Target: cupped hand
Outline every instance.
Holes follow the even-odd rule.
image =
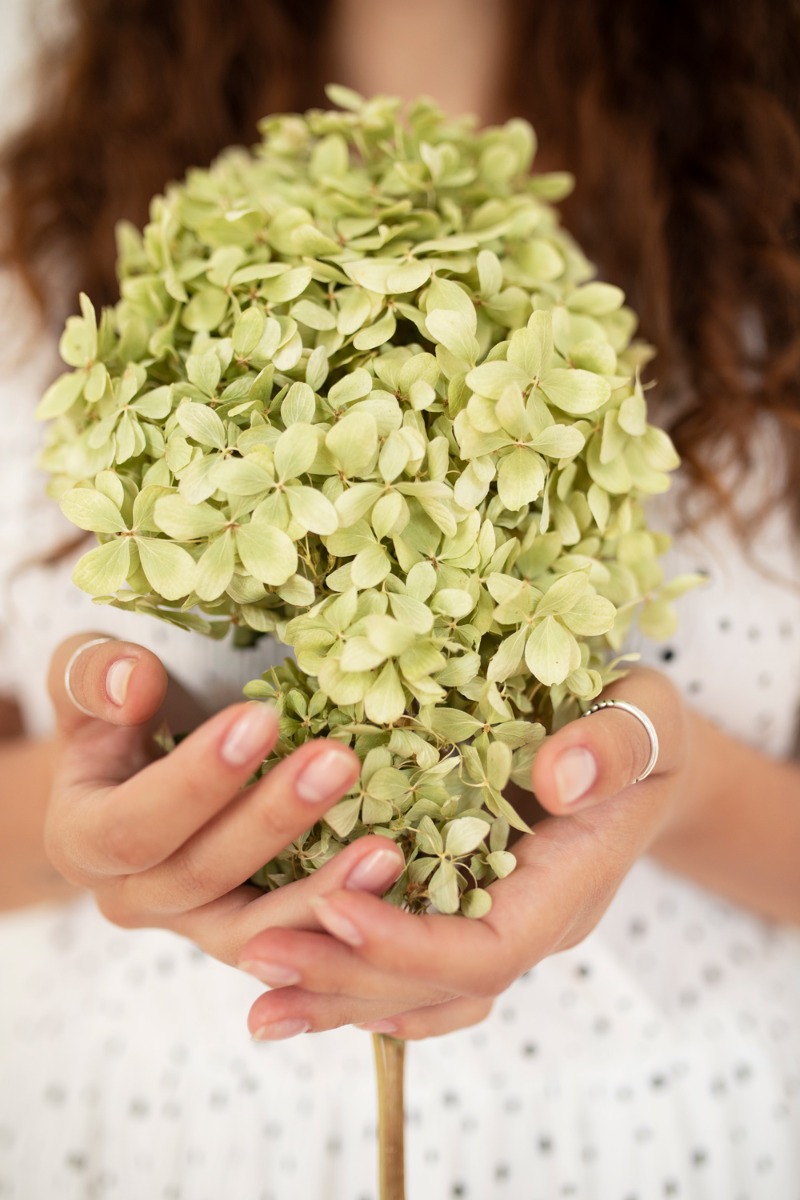
[[[273,988],[254,1003],[248,1021],[253,1036],[266,1041],[302,1030],[320,1031],[348,1023],[408,1039],[432,1036],[476,1023],[488,1014],[494,998],[539,960],[577,944],[595,927],[629,868],[679,816],[696,772],[695,721],[670,683],[658,672],[637,668],[602,695],[634,704],[650,717],[660,740],[660,754],[651,775],[637,783],[650,757],[650,738],[640,721],[622,709],[606,709],[570,723],[546,741],[534,761],[532,785],[544,815],[531,835],[523,835],[512,848],[519,864],[510,876],[491,885],[492,910],[481,920],[431,914],[421,917],[402,912],[377,898],[341,888],[314,896],[314,908],[323,931],[274,928],[260,933],[243,948],[241,965]]]
[[[169,682],[159,658],[139,645],[86,635],[66,640],[53,655],[49,683],[58,723],[54,781],[44,837],[50,859],[68,881],[93,891],[103,914],[122,927],[158,926],[182,933],[216,958],[237,965],[247,940],[276,924],[308,932],[322,930],[312,902],[329,892],[360,888],[382,895],[404,866],[400,852],[388,838],[364,837],[308,877],[267,895],[247,882],[251,875],[316,822],[356,782],[361,764],[351,750],[332,740],[313,740],[294,752],[257,783],[247,782],[279,738],[275,711],[262,703],[236,703],[205,721],[166,756],[159,754],[153,738]]]

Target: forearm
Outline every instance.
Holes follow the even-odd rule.
[[[670,868],[756,912],[778,920],[800,923],[800,766],[790,763],[778,762],[738,742],[701,717],[693,720],[693,773],[679,809],[650,849],[654,857]]]
[[[46,858],[43,847],[43,830],[52,764],[52,747],[50,743],[16,737],[0,740],[0,888],[0,909],[6,910],[44,901],[60,901],[68,899],[76,893],[55,871]]]

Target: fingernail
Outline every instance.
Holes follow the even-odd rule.
[[[229,729],[221,747],[221,756],[229,765],[240,766],[250,761],[260,751],[265,751],[275,727],[273,710],[265,704],[254,702],[248,706]]]
[[[338,911],[325,899],[318,897],[311,902],[320,922],[326,930],[339,940],[353,947],[361,946],[364,940],[361,933],[351,920]]]
[[[271,987],[280,987],[293,985],[299,983],[301,978],[300,974],[294,969],[285,965],[272,963],[259,960],[248,960],[238,963],[239,969],[251,975]]]
[[[344,887],[349,890],[359,890],[380,891],[384,890],[397,879],[404,867],[404,862],[397,853],[387,849],[378,849],[360,860],[349,874]]]
[[[310,1022],[304,1019],[284,1019],[267,1024],[257,1029],[253,1035],[253,1039],[257,1041],[267,1041],[287,1039],[309,1031],[311,1027]]]
[[[341,794],[345,786],[352,783],[355,771],[355,764],[353,758],[343,750],[329,749],[313,758],[296,779],[295,788],[298,797],[305,802],[316,804]]]
[[[393,1034],[397,1032],[398,1028],[397,1024],[389,1020],[379,1020],[374,1022],[361,1023],[356,1026],[360,1030],[371,1033],[384,1034]]]
[[[559,802],[565,805],[573,804],[589,790],[597,778],[597,764],[593,754],[587,748],[577,747],[566,751],[557,758],[554,767],[554,772]]]
[[[105,686],[106,694],[113,704],[120,707],[124,705],[126,699],[129,681],[131,675],[137,663],[137,659],[121,658],[111,663],[106,672],[105,679]]]

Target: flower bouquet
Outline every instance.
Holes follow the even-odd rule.
[[[397,841],[407,865],[386,899],[411,909],[480,917],[491,907],[490,883],[514,870],[509,831],[528,829],[503,793],[510,781],[529,789],[532,758],[544,734],[576,716],[619,672],[619,652],[634,617],[648,634],[668,633],[681,580],[665,584],[659,559],[668,539],[648,529],[641,500],[666,488],[678,458],[667,435],[649,424],[639,369],[650,357],[619,288],[593,279],[593,269],[560,224],[551,202],[569,190],[568,176],[531,174],[536,137],[523,120],[479,131],[471,119],[448,120],[426,99],[411,104],[329,88],[336,110],[269,117],[262,122],[263,142],[251,151],[233,148],[154,199],[145,232],[119,227],[120,301],[99,318],[85,296],[60,341],[68,371],[49,388],[38,410],[51,424],[44,462],[65,515],[100,542],[76,564],[74,582],[96,599],[242,644],[272,635],[293,655],[245,689],[279,710],[281,737],[263,772],[309,738],[331,737],[350,745],[364,764],[357,787],[256,877],[264,888],[276,888],[319,867],[349,841],[371,831]]]

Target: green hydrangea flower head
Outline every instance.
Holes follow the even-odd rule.
[[[143,234],[124,224],[119,231],[120,301],[99,318],[86,296],[62,336],[61,353],[70,369],[49,388],[38,411],[52,422],[44,462],[65,515],[100,543],[80,559],[73,578],[96,601],[152,614],[188,629],[243,642],[273,634],[294,656],[246,689],[278,706],[282,736],[264,771],[310,737],[333,737],[353,747],[364,765],[357,787],[260,875],[262,884],[275,887],[319,866],[353,837],[376,831],[400,843],[408,865],[389,897],[412,908],[482,915],[491,902],[485,885],[513,869],[509,827],[527,828],[503,793],[510,780],[528,789],[532,758],[545,733],[577,715],[619,671],[615,660],[634,617],[647,632],[668,632],[681,581],[664,584],[660,558],[668,539],[648,529],[642,500],[666,489],[678,459],[667,434],[649,424],[639,372],[651,350],[633,338],[636,321],[619,288],[593,279],[593,268],[560,224],[553,202],[571,186],[568,176],[532,174],[536,137],[521,119],[480,131],[470,119],[449,120],[428,100],[365,99],[337,86],[329,92],[338,109],[266,118],[254,150],[232,149],[154,199]]]

